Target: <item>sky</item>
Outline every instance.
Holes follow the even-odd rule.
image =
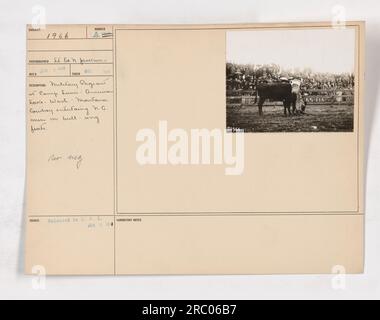
[[[245,64],[262,64],[275,63],[281,66],[281,68],[310,68],[315,72],[328,72],[335,73],[354,72],[355,44],[355,29],[348,27],[344,29],[311,29],[295,30],[283,29],[235,31],[227,31],[227,62],[231,62]]]

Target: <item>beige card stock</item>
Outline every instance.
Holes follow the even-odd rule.
[[[329,273],[339,270],[349,273],[363,273],[364,255],[363,154],[364,36],[364,22],[348,22],[344,25],[333,26],[329,23],[214,25],[51,25],[44,27],[27,26],[27,88],[26,92],[27,148],[26,273],[42,272],[53,275],[80,274],[109,275],[138,274],[254,274]],[[261,101],[263,114],[259,115]]]

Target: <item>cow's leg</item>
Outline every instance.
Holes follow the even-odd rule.
[[[265,100],[265,98],[261,97],[259,99],[258,107],[259,111],[259,115],[262,116],[263,114],[262,108]]]
[[[296,113],[296,107],[297,99],[297,95],[293,93],[292,100],[292,112],[294,116]]]
[[[284,109],[284,115],[287,116],[287,110],[290,117],[290,105],[289,101],[285,100],[283,101]]]

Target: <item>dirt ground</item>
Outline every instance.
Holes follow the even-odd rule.
[[[308,105],[304,114],[284,117],[284,108],[281,106],[263,106],[263,116],[259,117],[257,105],[249,106],[227,105],[227,128],[232,129],[242,129],[246,132],[353,132],[353,105]]]

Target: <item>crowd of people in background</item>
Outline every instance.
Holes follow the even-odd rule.
[[[333,90],[353,90],[354,86],[354,74],[351,73],[337,74],[314,72],[309,68],[287,70],[281,69],[277,64],[255,65],[251,64],[245,65],[231,63],[227,63],[226,69],[227,91],[233,91],[240,90],[255,91],[257,84],[264,83],[272,83],[279,82],[283,79],[298,79],[302,80],[301,85],[301,89],[308,92],[312,95],[313,91],[317,94],[323,94]]]

